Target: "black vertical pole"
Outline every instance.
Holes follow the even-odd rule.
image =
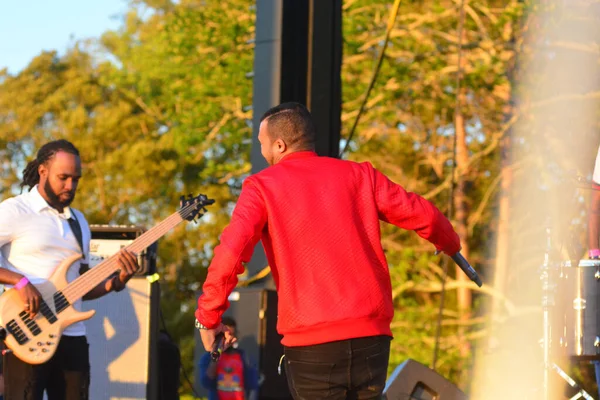
[[[308,66],[307,105],[314,117],[317,133],[316,149],[318,154],[323,156],[338,157],[339,151],[341,116],[341,74],[342,52],[342,0],[310,0],[309,15],[309,30],[308,34],[310,47],[308,53]]]
[[[339,153],[341,110],[341,79],[340,74],[342,58],[342,0],[256,0],[256,29],[253,92],[253,138],[251,158],[252,173],[256,173],[268,166],[260,154],[260,145],[257,139],[261,115],[271,107],[287,101],[295,101],[306,105],[312,113],[317,129],[316,151],[319,155],[337,157]],[[260,243],[248,268],[251,277],[268,265]],[[271,281],[267,280],[257,284],[269,288],[275,287]]]

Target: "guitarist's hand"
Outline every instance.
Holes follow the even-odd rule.
[[[36,316],[39,310],[41,294],[40,293],[35,286],[30,283],[21,288],[17,290],[19,295],[25,306],[26,311],[29,311],[31,319]]]
[[[133,253],[127,250],[123,249],[118,254],[118,262],[121,268],[118,277],[113,278],[113,290],[118,291],[122,290],[125,286],[128,281],[140,268],[138,262],[137,256]]]

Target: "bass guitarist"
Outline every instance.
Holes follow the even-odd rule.
[[[12,291],[16,289],[31,319],[41,310],[41,296],[35,285],[47,281],[61,262],[75,253],[83,254],[83,258],[72,265],[67,274],[67,280],[71,281],[88,270],[89,245],[91,234],[88,223],[81,212],[69,207],[74,199],[81,174],[81,162],[78,149],[67,140],[56,140],[45,144],[39,149],[36,159],[28,163],[23,173],[22,189],[28,187],[28,191],[0,203],[0,249],[2,264],[0,271],[0,282]],[[54,355],[46,363],[33,365],[26,363],[9,352],[4,357],[5,400],[41,400],[45,390],[48,400],[88,400],[90,380],[89,352],[85,324],[80,321],[68,326],[64,331]],[[95,299],[113,291],[120,291],[139,268],[137,259],[133,253],[123,250],[118,254],[120,269],[119,273],[105,280],[86,294],[84,300]],[[77,311],[82,308],[79,300],[72,305]]]

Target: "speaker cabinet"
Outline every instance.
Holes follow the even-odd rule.
[[[134,277],[128,283],[126,289],[117,293],[111,293],[99,299],[83,302],[83,310],[96,309],[96,315],[86,322],[88,341],[90,345],[91,383],[90,390],[90,400],[121,399],[155,399],[158,390],[157,379],[157,337],[158,283],[151,283],[144,277]]]
[[[456,386],[434,371],[412,359],[409,359],[397,367],[388,379],[384,392],[384,396],[388,400],[467,400],[467,396]]]
[[[237,325],[238,340],[239,348],[243,350],[250,359],[258,368],[261,382],[259,396],[260,400],[282,400],[292,399],[288,387],[283,365],[281,369],[281,375],[278,374],[279,361],[283,353],[283,347],[281,343],[281,336],[276,332],[277,318],[277,291],[260,288],[239,288],[229,295],[230,306],[224,315],[231,317],[236,321]],[[205,351],[199,339],[200,335],[196,334],[196,352],[195,356],[196,374],[196,385],[199,395],[206,395],[206,390],[201,387],[199,378],[198,363],[200,358]]]
[[[131,225],[90,225],[91,234],[90,247],[90,266],[96,265],[114,254],[124,247],[131,243],[147,230],[143,227]],[[139,254],[138,258],[138,262],[141,268],[135,275],[153,275],[156,271],[157,241]]]
[[[96,310],[96,314],[86,322],[87,334],[90,350],[91,380],[90,393],[90,400],[126,399],[144,399],[157,400],[158,384],[158,352],[157,347],[159,311],[159,286],[157,282],[151,283],[146,276],[134,276],[123,291],[116,293],[110,293],[98,299],[82,302],[83,310]],[[90,262],[92,268],[104,259],[112,255],[132,241],[144,231],[140,228],[113,226],[92,226]],[[146,269],[146,273],[154,270],[154,265],[149,261],[154,257],[147,257],[153,252],[146,252],[141,261]]]

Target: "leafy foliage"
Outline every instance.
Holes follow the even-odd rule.
[[[243,179],[249,174],[251,99],[252,81],[246,76],[252,69],[255,16],[247,1],[140,0],[132,2],[119,30],[106,32],[99,40],[78,43],[64,55],[46,51],[33,59],[27,68],[15,75],[0,72],[0,195],[3,199],[17,192],[22,169],[42,142],[59,137],[71,140],[81,149],[84,172],[75,206],[84,210],[91,223],[135,224],[150,227],[176,210],[179,195],[203,193],[218,200],[198,225],[188,224],[173,231],[159,242],[159,272],[161,276],[161,306],[168,330],[179,343],[187,372],[191,371],[194,342],[191,315],[195,305],[195,294],[204,279],[213,248],[231,213]],[[466,220],[453,222],[464,225],[472,262],[485,276],[494,254],[487,250],[496,231],[495,198],[498,189],[500,145],[513,123],[511,103],[514,83],[510,81],[521,31],[524,4],[515,0],[475,0],[466,2],[464,31],[459,32],[459,2],[447,0],[403,1],[377,83],[351,144],[350,160],[368,160],[407,189],[424,195],[446,213],[451,212],[452,176],[463,183],[470,212]],[[383,226],[383,241],[390,267],[396,311],[391,369],[409,357],[430,365],[434,348],[443,269],[431,246],[414,235],[389,226]],[[344,0],[343,137],[348,137],[382,44],[390,2],[382,0]],[[448,291],[443,312],[438,371],[466,388],[470,360],[459,351],[463,342],[476,342],[483,325],[474,313],[465,325],[454,291]],[[455,169],[455,115],[458,97],[465,120],[467,163]],[[462,75],[458,89],[459,49]]]
[[[250,171],[249,156],[251,131],[245,107],[251,104],[251,81],[245,77],[252,68],[253,53],[250,41],[254,28],[254,15],[243,0],[222,2],[139,2],[130,9],[119,32],[106,32],[98,43],[80,43],[63,56],[53,52],[42,53],[31,61],[27,68],[12,77],[5,70],[0,77],[0,137],[2,158],[1,193],[5,199],[15,193],[25,164],[41,144],[55,138],[65,138],[76,144],[82,155],[84,174],[74,206],[85,211],[90,224],[135,224],[149,228],[176,210],[180,195],[204,193],[218,201],[198,225],[191,224],[178,228],[159,241],[158,269],[163,278],[161,303],[168,329],[179,342],[184,354],[192,354],[193,342],[192,312],[195,307],[195,294],[205,277],[211,251],[228,219],[242,179]],[[190,372],[192,360],[185,356],[185,368]]]
[[[465,182],[465,197],[471,212],[465,221],[454,220],[455,227],[464,224],[468,236],[460,238],[471,248],[470,260],[485,275],[492,256],[486,249],[495,230],[493,201],[499,182],[499,143],[507,131],[507,116],[510,112],[511,84],[508,73],[514,63],[515,47],[511,39],[517,32],[524,5],[517,2],[473,1],[466,3],[464,29],[459,31],[460,2],[444,1],[403,2],[392,35],[392,39],[366,112],[359,125],[353,146],[356,150],[349,158],[362,161],[368,160],[405,188],[423,195],[447,213],[451,212],[452,178],[454,172],[456,182]],[[390,369],[409,357],[431,366],[435,346],[440,286],[443,269],[438,257],[433,256],[433,248],[413,234],[385,225],[382,234],[393,282],[397,310],[394,323],[394,348]],[[345,2],[345,60],[343,69],[344,91],[344,129],[347,136],[371,76],[370,72],[381,47],[389,5],[387,1],[364,1]],[[473,328],[460,332],[459,327],[464,324],[454,291],[448,291],[443,312],[438,371],[466,387],[466,376],[460,371],[469,371],[469,361],[460,351],[461,345],[481,335],[482,319],[466,321]],[[458,97],[465,122],[468,163],[457,167],[455,148],[455,115]],[[457,79],[459,52],[461,61],[460,93]]]

